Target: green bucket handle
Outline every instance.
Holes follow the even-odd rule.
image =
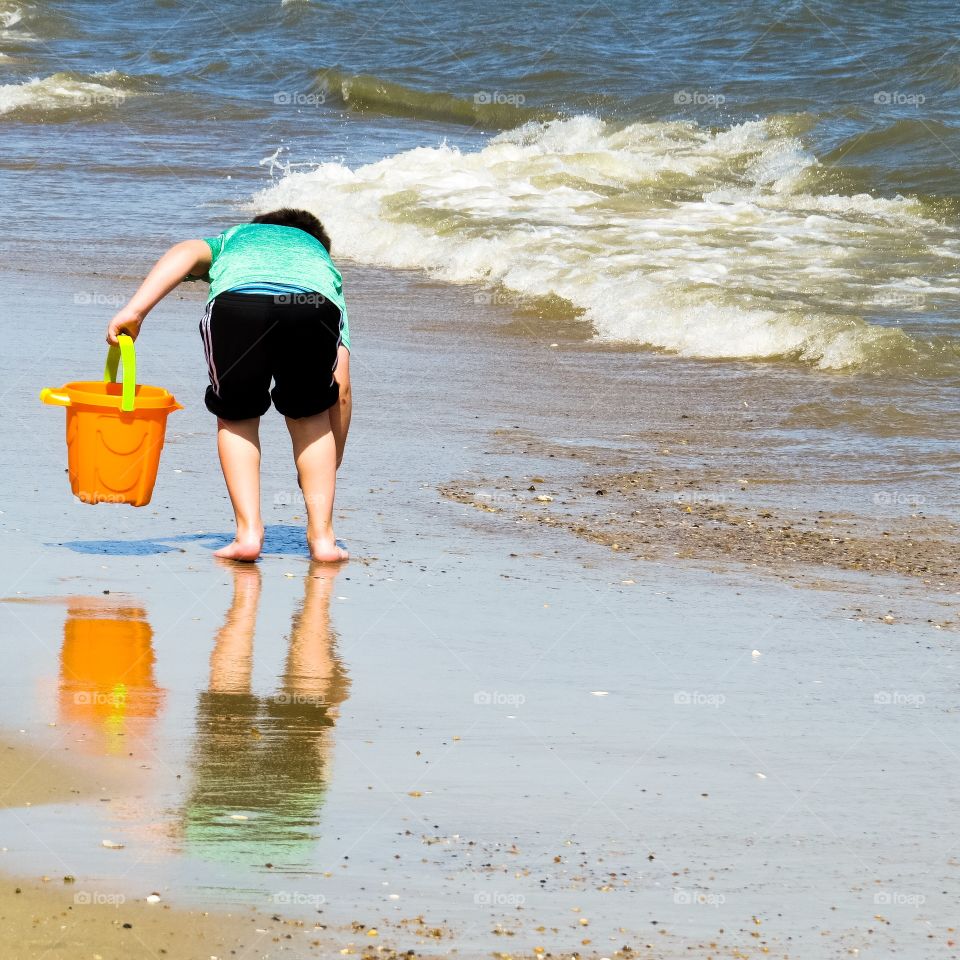
[[[118,339],[118,345],[111,345],[108,350],[104,373],[104,382],[117,383],[118,369],[122,361],[122,382],[121,411],[130,412],[134,410],[134,402],[136,387],[136,359],[133,339],[128,334],[119,334]]]

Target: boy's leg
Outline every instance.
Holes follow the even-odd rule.
[[[218,450],[223,473],[235,514],[237,531],[235,540],[227,546],[215,552],[215,556],[227,559],[253,562],[258,558],[263,546],[264,530],[260,509],[260,462],[259,417],[250,419],[231,421],[218,418]]]
[[[270,317],[272,297],[228,293],[220,295],[209,304],[200,325],[210,380],[205,396],[205,405],[218,419],[218,449],[221,465],[236,518],[237,530],[235,540],[228,546],[215,552],[216,556],[232,560],[255,561],[261,552],[264,532],[260,509],[260,471],[259,419],[270,407],[271,358],[267,342],[273,322]]]
[[[335,636],[330,627],[330,605],[334,583],[343,568],[338,566],[312,564],[305,580],[305,593],[302,606],[292,619],[289,649],[283,679],[283,692],[295,696],[310,698],[334,715],[337,707],[345,698],[347,683],[334,652]]]
[[[254,634],[261,587],[261,573],[255,565],[232,564],[233,580],[233,599],[223,625],[215,637],[214,647],[210,659],[210,674],[209,691],[218,693],[249,694],[251,690]]]
[[[287,417],[286,421],[293,445],[293,453],[308,515],[307,538],[312,558],[319,562],[337,562],[348,559],[348,553],[336,544],[333,528],[333,508],[336,478],[336,443],[330,420],[330,410],[312,416],[295,419]]]

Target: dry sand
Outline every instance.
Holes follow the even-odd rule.
[[[56,877],[0,879],[0,936],[4,957],[17,958],[38,957],[68,960],[79,957],[104,958],[164,955],[187,958],[229,954],[260,936],[231,917],[171,908],[167,904],[125,901],[121,896],[84,889],[73,876]],[[89,799],[108,789],[116,789],[115,778],[54,756],[25,740],[8,736],[0,740],[0,806],[6,808]]]
[[[106,960],[117,958],[166,956],[201,960],[238,955],[259,956],[249,947],[263,936],[254,932],[254,922],[231,917],[138,902],[83,902],[88,894],[75,892],[76,885],[57,878],[46,884],[30,881],[6,879],[2,881],[3,894],[0,898],[0,939],[5,945],[4,956],[18,959],[71,960],[100,957]]]

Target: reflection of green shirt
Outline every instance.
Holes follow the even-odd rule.
[[[282,697],[262,698],[249,694],[203,692],[199,696],[193,784],[185,812],[184,829],[188,847],[207,859],[231,861],[260,866],[269,860],[305,861],[319,830],[319,812],[326,790],[326,773],[321,746],[333,723],[325,705],[282,703]],[[232,820],[233,815],[247,816],[248,820]]]
[[[204,239],[211,251],[212,262],[207,278],[210,283],[209,301],[224,292],[244,285],[269,282],[293,286],[320,293],[336,305],[341,310],[343,346],[350,348],[349,328],[341,275],[327,251],[317,239],[299,228],[268,224],[242,224],[230,228],[217,237]]]
[[[327,786],[326,762],[338,709],[348,696],[349,680],[340,661],[333,656],[333,673],[316,686],[315,694],[304,692],[312,687],[306,676],[299,676],[300,686],[284,684],[282,691],[265,698],[248,692],[202,691],[198,696],[195,743],[191,761],[193,783],[180,817],[188,849],[204,859],[254,866],[275,861],[308,863],[319,830],[320,812]],[[234,815],[247,816],[248,820],[235,820]]]

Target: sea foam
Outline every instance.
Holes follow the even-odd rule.
[[[595,117],[529,123],[493,138],[480,150],[466,153],[447,145],[414,149],[353,169],[341,163],[324,163],[307,172],[290,172],[253,199],[256,210],[288,204],[307,208],[325,220],[338,253],[359,261],[399,268],[422,268],[439,279],[504,287],[525,298],[561,297],[582,311],[600,340],[633,342],[700,358],[794,359],[829,369],[899,361],[916,352],[917,344],[896,326],[865,322],[863,314],[877,305],[877,289],[931,271],[943,272],[944,227],[927,218],[915,200],[819,192],[820,164],[801,143],[789,118],[768,118],[717,131],[686,122],[645,122],[617,128]]]
[[[42,78],[34,78],[18,84],[0,85],[0,114],[16,113],[41,113],[53,111],[73,111],[80,112],[98,107],[119,106],[131,93],[120,86],[99,82],[103,80],[115,80],[121,76],[112,71],[108,73],[94,75],[95,79],[84,79],[68,73],[58,73]]]

